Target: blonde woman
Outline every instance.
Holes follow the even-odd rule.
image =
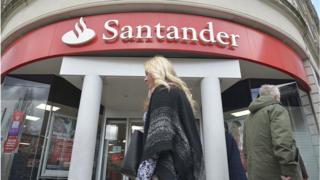
[[[141,163],[137,173],[137,179],[142,180],[148,180],[153,178],[157,178],[161,180],[194,180],[205,179],[202,177],[204,168],[202,148],[198,131],[197,130],[194,115],[195,107],[195,103],[189,90],[186,85],[176,74],[171,63],[165,58],[161,56],[157,56],[145,62],[145,81],[151,94],[147,111],[144,130],[144,145]]]

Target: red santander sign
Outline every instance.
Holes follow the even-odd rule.
[[[161,41],[169,41],[185,43],[193,42],[194,43],[198,43],[199,41],[203,44],[217,44],[222,47],[228,46],[234,48],[238,46],[237,39],[241,36],[235,33],[228,33],[223,31],[215,33],[214,28],[213,22],[207,22],[202,29],[198,30],[194,27],[190,26],[180,27],[173,25],[166,26],[161,24],[160,22],[153,26],[147,24],[134,26],[128,25],[121,25],[121,22],[117,19],[110,19],[112,20],[107,20],[104,24],[105,33],[102,34],[102,39],[106,41],[107,43],[111,43],[119,39],[126,42],[140,42],[151,41],[154,39]],[[95,31],[87,27],[86,23],[84,21],[83,17],[81,17],[78,24],[77,22],[74,29],[69,31],[62,36],[62,42],[68,45],[82,45],[92,40],[95,36]]]
[[[184,54],[187,58],[189,54],[195,54],[207,57],[212,59],[216,58],[239,59],[249,61],[271,67],[286,73],[295,78],[305,90],[310,90],[305,74],[302,60],[296,52],[281,41],[263,32],[232,22],[215,18],[187,14],[169,13],[145,12],[129,12],[127,13],[117,13],[97,15],[71,19],[58,22],[36,29],[24,35],[9,46],[3,53],[1,63],[1,71],[2,75],[8,74],[11,70],[32,62],[46,59],[52,57],[74,55],[85,55],[97,53],[119,53],[134,52],[140,54],[147,52],[152,52],[159,54],[166,52]]]

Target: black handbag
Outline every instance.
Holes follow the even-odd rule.
[[[139,167],[143,149],[143,134],[141,131],[137,130],[135,130],[132,135],[131,138],[129,145],[123,160],[122,167],[120,168],[120,172],[125,175],[133,178],[137,176],[137,171]]]

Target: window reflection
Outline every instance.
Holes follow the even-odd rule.
[[[45,117],[45,112],[34,108],[41,103],[47,103],[49,93],[50,85],[46,84],[29,81],[11,77],[7,77],[2,86],[1,99],[2,97],[1,108],[2,115],[1,124],[1,133],[2,155],[2,173],[1,177],[4,179],[12,179],[16,180],[23,179],[28,179],[31,177],[36,177],[36,169],[38,169],[40,156],[39,148],[39,144],[42,144],[43,140],[40,136],[43,121]],[[12,163],[15,165],[11,167]]]
[[[229,101],[225,103],[224,110],[224,120],[228,123],[229,131],[234,138],[238,144],[241,155],[241,159],[244,165],[242,148],[243,138],[243,126],[244,122],[248,115],[244,113],[241,113],[244,115],[235,116],[241,112],[244,112],[249,109],[248,108],[249,101],[244,101],[240,103],[239,102],[240,106],[231,106],[229,103],[230,100],[239,95],[246,96],[242,99],[247,99],[249,96],[249,99],[253,100],[257,97],[259,93],[259,89],[262,84],[276,84],[279,88],[281,96],[281,104],[287,109],[290,116],[293,134],[300,152],[310,176],[316,177],[315,172],[317,172],[316,168],[316,164],[314,160],[315,154],[313,150],[313,147],[310,134],[307,128],[307,120],[303,110],[299,92],[300,90],[296,82],[292,81],[286,82],[276,82],[272,80],[246,80],[236,84],[234,89],[230,88],[227,93],[223,93],[224,101]],[[250,94],[242,94],[242,91],[246,89],[249,85],[245,83],[248,81],[250,85],[249,86]]]
[[[67,179],[71,156],[74,135],[81,91],[64,79],[58,76],[52,75],[14,75],[5,77],[3,82],[1,95],[2,99],[1,106],[1,141],[2,145],[1,152],[1,179],[8,180],[43,179]]]
[[[60,177],[67,177],[71,159],[72,148],[76,122],[76,118],[71,116],[67,116],[60,113],[54,112],[51,117],[51,121],[49,127],[49,131],[48,140],[45,151],[44,155],[45,159],[44,159],[42,168],[41,177],[49,177],[53,176]]]

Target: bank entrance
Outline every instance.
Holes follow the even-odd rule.
[[[104,79],[108,79],[108,77],[129,77],[144,78],[144,73],[143,64],[148,59],[140,58],[123,58],[65,57],[63,60],[60,73],[63,75],[80,75],[84,76],[78,115],[71,160],[68,177],[70,179],[87,179],[91,178],[93,161],[94,159],[95,141],[92,141],[95,135],[98,124],[98,117],[99,107],[102,97]],[[213,170],[205,172],[208,179],[228,179],[227,160],[225,142],[224,135],[223,112],[221,99],[220,78],[241,78],[240,72],[239,61],[235,60],[220,60],[192,59],[170,59],[174,66],[178,75],[183,78],[193,78],[200,79],[201,103],[201,114],[205,162],[206,167]],[[88,117],[92,119],[91,124],[87,122]],[[216,159],[212,162],[208,159]],[[213,132],[212,128],[216,129]]]
[[[24,113],[25,117],[20,123],[22,128],[18,132],[20,143],[14,152],[7,149],[2,151],[2,179],[67,179],[73,171],[76,175],[87,175],[86,179],[115,179],[127,179],[119,173],[119,168],[128,144],[132,130],[142,128],[143,104],[146,94],[146,88],[143,81],[144,72],[142,64],[147,58],[139,58],[67,57],[65,62],[61,62],[55,75],[37,74],[28,70],[28,66],[18,70],[5,78],[2,91],[2,137],[6,140],[10,130],[14,114]],[[201,138],[204,148],[207,167],[212,167],[206,176],[212,179],[225,179],[228,169],[221,165],[227,162],[222,156],[226,151],[218,153],[217,147],[224,147],[223,121],[227,121],[235,136],[239,136],[239,145],[241,149],[241,128],[246,115],[236,116],[235,114],[246,110],[247,105],[257,96],[257,88],[266,83],[279,85],[284,98],[283,102],[290,111],[293,118],[292,122],[296,140],[310,172],[316,167],[310,135],[305,127],[305,116],[301,106],[300,97],[307,94],[299,88],[294,79],[285,74],[270,68],[243,61],[210,59],[170,59],[174,64],[178,73],[191,89],[193,95],[199,106],[196,116],[201,134]],[[80,141],[76,142],[77,132],[80,132]],[[81,106],[82,98],[87,106]],[[236,67],[241,68],[241,79],[240,74]],[[221,168],[219,173],[213,171]],[[38,64],[30,65],[36,68]],[[51,62],[41,62],[47,64]],[[215,152],[211,154],[207,152]]]
[[[106,179],[110,180],[129,179],[126,177],[122,176],[119,171],[128,143],[130,140],[132,132],[137,129],[143,129],[143,123],[144,103],[147,93],[146,85],[144,84],[143,77],[110,77],[104,79],[102,96],[102,100],[101,104],[106,107],[104,116],[99,123],[98,128],[100,129],[100,133],[99,137],[105,137],[102,139],[97,140],[98,146],[99,147],[98,152],[94,155],[96,156],[94,173],[95,173],[98,179]],[[192,90],[194,98],[198,102],[200,102],[200,86],[201,78],[184,78],[184,80]],[[202,132],[200,121],[201,117],[200,108],[199,106],[196,114],[199,131]]]

